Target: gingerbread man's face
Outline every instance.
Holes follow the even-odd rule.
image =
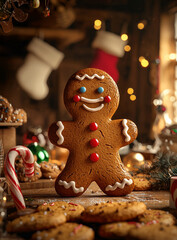
[[[69,111],[74,118],[81,117],[86,117],[91,114],[94,115],[102,115],[111,118],[115,112],[118,106],[119,102],[119,94],[117,86],[113,79],[106,73],[98,69],[88,68],[79,71],[73,75],[69,80],[66,86],[64,94],[64,99],[67,110]]]

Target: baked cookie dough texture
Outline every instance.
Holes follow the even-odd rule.
[[[72,115],[73,121],[57,121],[50,126],[48,134],[50,140],[54,145],[64,147],[70,150],[70,154],[66,166],[56,180],[55,185],[57,193],[61,196],[78,196],[84,193],[93,180],[97,183],[104,193],[111,196],[120,196],[128,194],[133,190],[134,186],[133,178],[124,168],[119,155],[119,149],[133,142],[137,136],[137,127],[132,121],[125,119],[112,120],[111,118],[117,109],[119,104],[119,93],[118,88],[114,80],[105,72],[101,70],[92,68],[88,68],[79,71],[72,75],[67,83],[64,93],[64,102],[68,112]]]

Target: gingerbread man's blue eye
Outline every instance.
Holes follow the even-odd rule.
[[[99,87],[97,90],[98,93],[103,93],[104,92],[104,88],[103,87]]]
[[[84,87],[82,87],[78,90],[82,93],[85,93],[86,92],[86,88]]]

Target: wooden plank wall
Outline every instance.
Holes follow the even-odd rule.
[[[122,13],[116,12],[97,11],[93,11],[93,15],[88,9],[89,23],[93,22],[96,16],[105,18],[106,19],[112,16],[110,19],[112,28],[110,30],[118,34],[124,21],[128,21],[128,32],[130,36],[130,44],[132,48],[131,52],[125,54],[124,58],[120,59],[118,65],[120,76],[118,86],[121,93],[121,99],[119,108],[115,115],[115,118],[128,118],[134,121],[137,125],[139,129],[139,140],[143,142],[151,141],[150,136],[151,128],[155,115],[154,109],[152,102],[155,95],[157,80],[157,67],[154,62],[159,55],[159,35],[160,13],[160,0],[146,0],[143,12]],[[63,89],[67,80],[72,73],[80,68],[88,67],[93,58],[95,51],[90,47],[94,36],[93,26],[89,27],[83,24],[81,28],[86,31],[86,37],[80,42],[66,46],[62,50],[65,54],[65,58],[57,70],[52,73],[48,81],[50,89],[50,93],[47,98],[39,102],[31,100],[21,89],[18,85],[15,77],[16,71],[23,62],[26,54],[25,48],[30,39],[29,37],[24,39],[23,36],[14,37],[16,36],[7,37],[1,36],[0,41],[0,94],[8,98],[16,108],[24,108],[27,112],[29,116],[29,125],[40,125],[46,130],[50,123],[56,119],[66,120],[70,118],[63,105],[62,94]],[[138,56],[145,56],[150,62],[149,68],[142,68],[139,63]],[[126,91],[128,87],[133,87],[137,98],[136,102],[131,102]],[[143,18],[147,20],[147,27],[142,31],[137,30],[137,21]],[[86,14],[87,10],[76,10],[80,11],[79,18],[81,24],[81,17],[84,16],[84,24],[87,18]],[[55,39],[50,42],[61,51],[62,44]]]

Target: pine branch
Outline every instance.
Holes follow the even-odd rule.
[[[141,168],[138,172],[150,175],[152,178],[156,180],[156,181],[152,183],[153,190],[154,189],[163,190],[166,190],[170,188],[170,182],[171,176],[173,176],[177,175],[177,154],[176,154],[173,152],[159,152],[153,161],[152,165],[150,169],[145,169]]]

